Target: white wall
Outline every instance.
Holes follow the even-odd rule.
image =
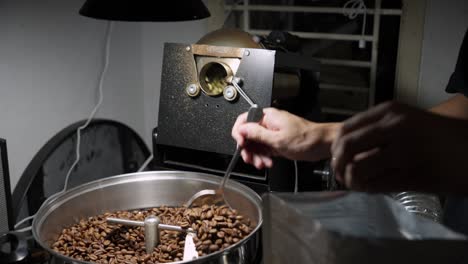
[[[34,155],[48,139],[67,125],[87,117],[96,101],[96,85],[102,62],[105,22],[79,16],[77,12],[83,1],[79,0],[59,0],[39,1],[14,0],[1,2],[0,11],[0,137],[6,138],[8,143],[12,187],[16,184],[22,172]],[[105,85],[105,100],[98,116],[119,120],[128,124],[140,133],[144,132],[143,109],[141,102],[143,92],[141,53],[141,30],[140,25],[117,23],[113,34],[109,72]]]
[[[459,49],[465,33],[468,27],[468,1],[464,0],[428,0],[427,5],[424,29],[423,45],[418,97],[418,105],[426,108],[431,107],[452,96],[445,92],[445,88],[452,73],[455,67]]]
[[[0,2],[0,137],[7,139],[8,145],[12,187],[14,187],[26,166],[38,150],[56,133],[71,123],[87,118],[96,101],[96,89],[99,71],[101,70],[106,22],[78,16],[78,11],[84,0],[10,0]],[[110,65],[104,88],[105,100],[97,116],[121,121],[136,130],[145,139],[149,146],[151,141],[151,129],[156,126],[163,46],[164,41],[187,43],[192,43],[206,33],[206,21],[163,23],[134,23],[118,22],[114,24],[111,47]]]

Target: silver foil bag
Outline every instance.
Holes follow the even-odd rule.
[[[384,195],[374,195],[350,192],[320,192],[316,193],[268,193],[263,196],[263,250],[265,263],[305,263],[324,264],[387,263],[391,264],[412,263],[468,263],[468,242],[466,237],[452,231],[440,224],[423,217],[409,213],[404,207],[394,200]]]

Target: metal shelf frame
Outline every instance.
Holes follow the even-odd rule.
[[[328,58],[317,58],[322,64],[327,65],[368,68],[370,71],[369,87],[357,87],[345,85],[328,84],[322,83],[319,88],[324,90],[349,91],[368,94],[368,108],[373,106],[375,102],[376,78],[378,58],[378,43],[380,31],[381,16],[402,16],[402,9],[388,9],[382,8],[382,0],[375,0],[374,8],[367,8],[366,14],[373,15],[373,28],[372,35],[343,34],[324,32],[297,32],[291,31],[289,32],[302,38],[311,39],[337,40],[346,41],[357,41],[364,40],[372,44],[370,61],[343,60]],[[268,35],[271,31],[252,28],[250,24],[250,11],[301,13],[341,14],[345,11],[353,11],[358,13],[363,11],[349,8],[331,7],[297,6],[287,5],[250,5],[248,0],[244,0],[242,4],[234,5],[225,5],[225,9],[231,11],[238,11],[242,13],[243,30],[252,34],[259,35]],[[327,113],[348,115],[352,115],[357,112],[353,110],[329,108],[326,107],[322,110]]]

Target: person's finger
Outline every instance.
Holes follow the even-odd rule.
[[[349,164],[346,166],[344,180],[345,178],[345,186],[349,189],[356,191],[365,192],[370,192],[369,183],[369,179],[363,177],[357,178],[356,174],[352,172],[355,170],[355,164]]]
[[[349,132],[357,129],[363,126],[374,123],[381,119],[389,110],[393,105],[393,103],[386,102],[388,103],[383,103],[376,106],[364,112],[358,114],[350,118],[344,122],[339,132],[340,135],[345,134]]]
[[[362,189],[362,187],[367,185],[369,180],[374,178],[382,171],[386,169],[386,160],[388,159],[388,155],[387,151],[379,149],[374,149],[370,151],[357,154],[354,159],[351,163],[346,165],[344,179],[345,186],[349,188],[356,189]]]
[[[271,168],[273,165],[273,161],[271,157],[267,155],[261,154],[255,154],[245,149],[242,149],[241,152],[241,156],[244,161],[246,164],[250,164],[256,166],[255,163],[255,156],[257,156],[261,161],[263,165],[263,167]]]
[[[246,149],[242,149],[241,152],[241,156],[245,163],[250,164],[252,164],[252,154],[248,151]]]
[[[246,140],[246,141],[243,148],[252,153],[259,154],[267,156],[273,156],[273,152],[271,148],[264,144],[248,140]]]
[[[261,155],[255,154],[253,156],[253,165],[258,169],[262,169],[264,166],[263,162],[260,156]]]
[[[344,180],[345,187],[349,189],[360,191],[363,188],[359,185],[364,181],[359,181],[353,177],[356,175],[353,172],[354,168],[354,164],[351,163],[346,165],[345,168],[344,176],[342,177]]]
[[[336,145],[332,149],[332,166],[337,176],[342,177],[347,164],[353,161],[355,155],[359,153],[368,151],[380,147],[390,140],[389,137],[390,129],[388,129],[381,124],[377,123],[355,131],[343,136],[336,141]]]
[[[273,162],[271,157],[264,155],[259,155],[262,160],[265,167],[267,168],[271,168],[273,166]]]
[[[242,124],[246,123],[247,117],[247,112],[238,116],[236,120],[232,129],[231,135],[236,141],[239,146],[241,142],[242,144],[244,140],[244,138],[240,135],[239,130],[239,126]]]
[[[345,186],[349,189],[356,191],[373,193],[378,192],[382,192],[382,187],[386,186],[392,189],[391,185],[395,185],[394,182],[389,181],[389,177],[395,178],[393,174],[389,173],[390,171],[383,170],[376,173],[373,177],[369,177],[369,175],[359,175],[353,172],[357,170],[355,164],[347,164],[345,171],[346,171],[345,176]]]
[[[279,110],[275,108],[268,108],[263,109],[264,114],[259,124],[264,127],[269,128],[281,126],[285,124],[284,121],[284,114],[282,110]]]
[[[381,151],[378,149],[374,149],[369,151],[357,154],[355,158],[354,159],[355,161],[353,162],[361,161],[359,162],[364,162],[372,156],[376,154],[374,153]],[[335,171],[334,173],[335,179],[339,182],[345,185],[345,174],[347,174],[347,173],[346,169],[344,174],[342,174],[338,175]],[[353,171],[352,173],[354,173]]]
[[[269,108],[264,108],[263,110],[264,116],[268,117],[269,116],[276,116],[277,114],[280,110],[277,109],[272,107],[267,107]]]
[[[273,147],[277,145],[277,138],[275,135],[275,131],[271,131],[260,125],[255,123],[244,123],[246,124],[242,124],[239,128],[239,131],[240,135],[246,139],[238,146],[244,147],[245,144],[246,146],[246,140],[264,144],[268,146]]]

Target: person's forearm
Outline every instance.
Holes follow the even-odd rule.
[[[309,139],[308,141],[312,143],[309,147],[310,151],[309,156],[313,157],[313,161],[330,158],[331,156],[331,152],[330,148],[338,133],[342,125],[339,121],[335,123],[321,123],[317,125],[316,123],[312,123],[309,127]]]
[[[437,114],[449,117],[460,119],[467,119],[468,121],[468,98],[463,95],[459,94],[458,94],[436,106],[428,110],[430,111]]]
[[[338,133],[342,126],[342,123],[340,122],[336,122],[334,123],[325,123],[323,124],[325,133],[324,136],[324,143],[330,147],[333,142],[336,138]]]

